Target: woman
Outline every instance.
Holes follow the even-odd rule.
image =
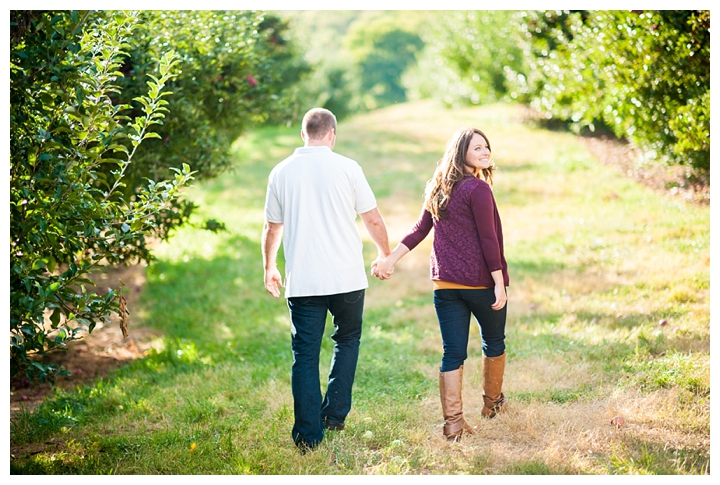
[[[463,418],[462,393],[463,364],[466,359],[471,314],[475,316],[480,328],[483,356],[483,391],[484,405],[481,415],[490,419],[507,408],[502,388],[505,360],[506,287],[510,284],[504,253],[501,222],[491,188],[493,167],[489,140],[480,130],[469,128],[457,131],[449,141],[433,177],[426,185],[423,210],[418,221],[387,258],[373,266],[373,274],[381,279],[389,279],[396,263],[423,240],[434,227],[435,232],[431,258],[431,276],[434,288],[434,302],[443,342],[443,355],[439,375],[440,395],[445,422],[443,431],[448,440],[457,441],[464,433],[473,434],[473,429]]]

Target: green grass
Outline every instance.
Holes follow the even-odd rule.
[[[336,151],[359,160],[377,196],[395,245],[419,215],[423,188],[454,129],[472,125],[486,131],[500,170],[496,176],[495,194],[503,222],[510,275],[505,386],[511,409],[492,420],[481,420],[481,350],[477,328],[473,328],[464,382],[466,418],[480,430],[455,446],[444,441],[436,377],[442,350],[428,278],[429,240],[400,262],[391,281],[371,280],[366,299],[365,323],[352,409],[345,432],[330,434],[316,452],[300,456],[291,442],[290,323],[284,299],[272,299],[263,288],[260,245],[266,178],[273,165],[291,153],[300,141],[298,127],[259,130],[239,139],[234,148],[236,169],[187,191],[200,207],[199,218],[214,218],[226,223],[227,231],[215,234],[186,226],[157,249],[158,262],[148,267],[139,305],[131,310],[135,323],[162,331],[162,345],[145,357],[84,388],[56,392],[33,412],[20,413],[11,423],[11,474],[89,474],[436,475],[452,474],[561,475],[636,474],[709,475],[710,421],[710,208],[694,206],[646,188],[594,160],[581,141],[570,134],[539,129],[522,122],[518,107],[502,105],[447,111],[425,102],[398,106],[340,122]],[[327,374],[332,349],[329,337],[322,347],[322,375]],[[376,255],[362,227],[367,265]],[[614,415],[624,416],[627,425],[618,430],[609,424]]]

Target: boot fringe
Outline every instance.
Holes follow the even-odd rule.
[[[492,400],[488,397],[484,397],[485,403],[481,413],[482,416],[489,419],[494,417],[498,414],[506,411],[508,403],[503,393],[502,392],[498,400]]]

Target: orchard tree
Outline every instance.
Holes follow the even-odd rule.
[[[195,204],[181,196],[180,189],[193,178],[212,177],[230,166],[229,146],[244,130],[266,121],[284,119],[294,114],[294,86],[306,69],[283,35],[287,26],[276,17],[256,12],[186,11],[11,11],[11,70],[10,111],[11,152],[10,205],[11,375],[24,371],[29,378],[52,379],[60,370],[37,361],[33,356],[63,347],[83,331],[90,331],[113,312],[119,314],[124,324],[127,313],[120,288],[101,292],[91,286],[90,273],[107,266],[153,260],[147,241],[168,238],[173,228],[187,222]]]
[[[121,90],[114,101],[132,104],[134,115],[144,108],[132,100],[143,92],[152,72],[154,59],[170,48],[177,54],[176,76],[167,84],[172,93],[172,113],[156,131],[159,136],[144,143],[136,155],[135,162],[126,173],[126,195],[131,196],[136,187],[147,177],[158,180],[172,175],[172,168],[189,164],[195,172],[198,180],[215,177],[233,165],[230,150],[233,142],[248,129],[268,122],[281,123],[297,117],[298,103],[295,97],[298,83],[308,73],[308,67],[287,39],[287,23],[271,13],[255,11],[165,10],[161,11],[143,11],[138,14],[138,24],[129,42],[128,55],[120,69],[124,75],[118,82]],[[157,215],[155,222],[167,231],[188,221],[196,205],[191,200],[179,199]],[[206,221],[206,228],[223,227],[220,222]],[[111,16],[113,12],[100,12]]]
[[[101,19],[88,12],[60,12],[12,11],[11,16],[10,122],[11,142],[10,179],[10,331],[11,376],[23,371],[32,379],[51,380],[58,369],[33,360],[30,356],[66,346],[82,330],[90,331],[113,311],[120,315],[124,324],[127,313],[121,292],[113,288],[102,294],[92,287],[87,275],[97,268],[127,260],[150,258],[146,249],[133,243],[137,238],[158,233],[154,218],[180,196],[179,190],[193,177],[187,165],[175,170],[174,178],[160,181],[146,180],[131,199],[123,195],[125,174],[142,142],[156,136],[153,129],[161,124],[167,112],[166,85],[172,78],[177,59],[171,50],[156,60],[156,70],[148,79],[146,93],[134,99],[143,107],[134,117],[125,116],[131,106],[112,103],[112,97],[120,92],[117,83],[137,18],[136,14],[119,12]]]
[[[318,106],[326,108],[333,112],[339,119],[343,119],[363,109],[359,77],[348,52],[341,48],[342,42],[350,26],[365,14],[363,11],[347,10],[334,11],[330,16],[326,11],[302,10],[273,12],[287,20],[294,44],[302,46],[303,58],[307,61],[310,71],[298,86],[297,105],[300,109],[300,116],[309,109]]]
[[[426,46],[418,63],[418,68],[411,71],[415,80],[409,80],[422,97],[438,97],[447,105],[487,104],[505,99],[518,99],[518,94],[510,89],[512,85],[508,80],[524,76],[527,68],[520,45],[520,32],[516,22],[517,12],[502,10],[492,11],[449,11],[440,13],[424,38]]]
[[[350,53],[357,70],[366,109],[372,109],[408,100],[402,81],[404,72],[416,62],[416,56],[422,49],[424,44],[418,33],[405,29],[390,17],[381,17],[372,21],[353,23],[345,40],[345,44]]]
[[[530,65],[527,89],[534,107],[549,117],[571,122],[576,129],[593,128],[598,122],[609,126],[618,137],[629,139],[659,160],[690,166],[700,175],[710,170],[710,33],[710,11],[663,10],[658,11],[569,11],[527,12],[521,25],[525,30],[525,53]]]

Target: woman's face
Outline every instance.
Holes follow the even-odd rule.
[[[466,155],[466,163],[470,166],[476,169],[485,169],[490,167],[490,157],[491,153],[485,138],[477,133],[474,133],[469,145]]]

